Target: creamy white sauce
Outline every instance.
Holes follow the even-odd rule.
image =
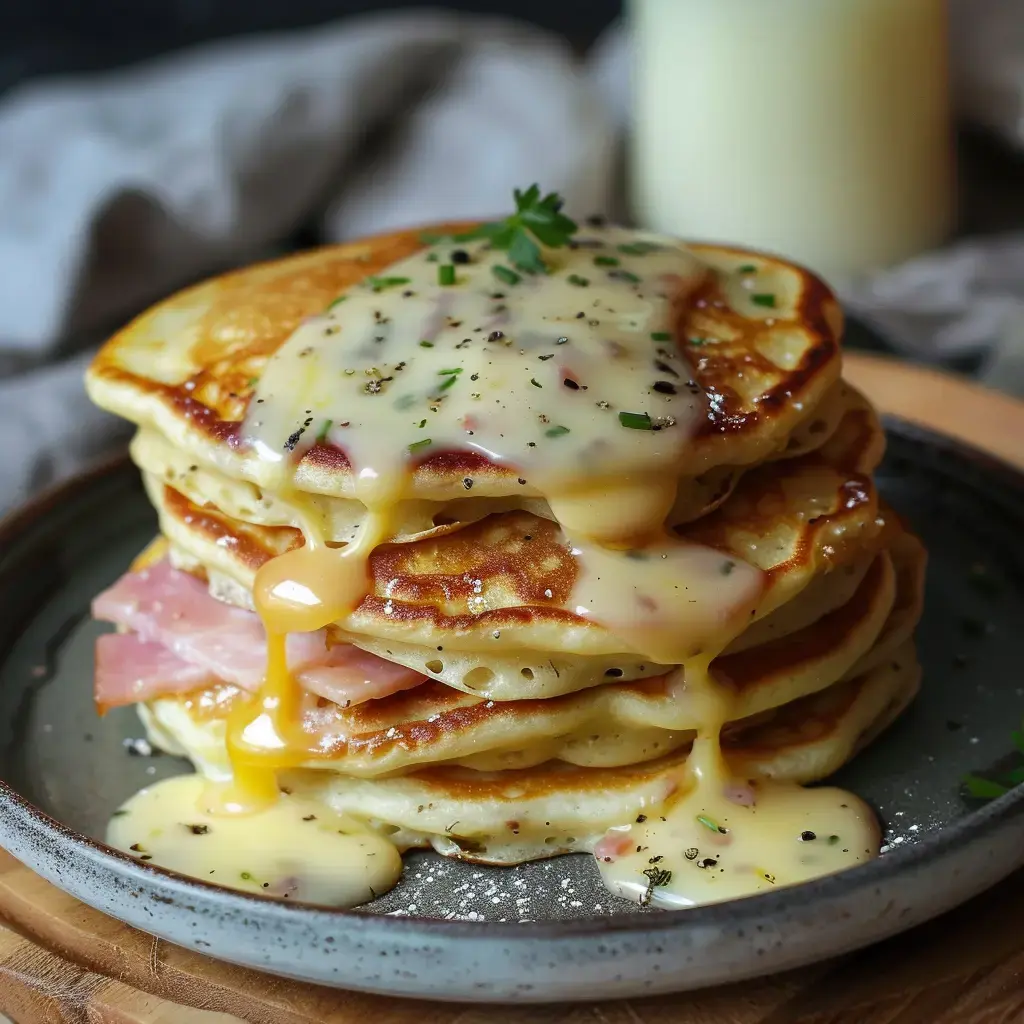
[[[319,803],[282,794],[277,801],[257,813],[227,816],[214,810],[220,797],[215,786],[196,774],[162,780],[132,796],[113,816],[107,830],[107,843],[152,864],[233,889],[330,906],[352,907],[391,890],[401,873],[401,857],[393,844]]]
[[[598,844],[595,855],[601,875],[609,891],[633,901],[669,909],[681,909],[744,897],[844,870],[874,858],[878,851],[878,828],[874,815],[860,799],[833,787],[807,788],[791,783],[741,781],[695,787],[662,806],[649,809],[630,824],[613,830]]]

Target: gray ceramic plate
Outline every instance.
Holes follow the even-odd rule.
[[[589,857],[574,856],[512,869],[481,868],[422,853],[410,855],[401,885],[364,911],[341,912],[247,896],[146,866],[97,843],[111,810],[139,787],[186,767],[172,758],[133,756],[123,742],[142,733],[130,708],[96,719],[91,702],[92,646],[99,629],[87,618],[90,597],[117,577],[154,531],[154,519],[132,469],[123,461],[72,482],[0,526],[0,821],[0,844],[58,886],[107,913],[173,942],[282,975],[376,992],[473,1001],[594,999],[687,989],[789,968],[869,943],[937,915],[1004,877],[1024,859],[1024,790],[979,808],[963,801],[958,781],[966,771],[987,768],[1010,748],[1010,734],[1024,711],[1019,639],[1024,611],[1024,478],[955,442],[890,423],[890,453],[879,478],[885,495],[916,527],[931,551],[926,614],[919,634],[925,677],[921,697],[903,719],[844,771],[839,781],[874,802],[886,824],[886,852],[876,862],[811,884],[733,903],[672,914],[641,910],[603,891]]]

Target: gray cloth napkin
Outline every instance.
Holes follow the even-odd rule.
[[[618,27],[599,43],[585,66],[575,61],[565,45],[541,31],[503,20],[432,13],[375,15],[317,30],[211,45],[114,73],[28,84],[0,103],[0,511],[81,466],[124,436],[125,427],[89,406],[80,382],[94,345],[140,307],[201,276],[273,253],[299,224],[315,223],[327,240],[442,218],[490,216],[506,209],[512,188],[535,180],[570,197],[570,213],[622,212],[619,140],[628,116],[628,43]],[[1024,238],[963,245],[844,288],[851,305],[882,323],[909,353],[931,354],[980,349],[999,353],[1020,346],[1024,333],[1017,321],[1024,300]],[[1006,59],[985,64],[992,82],[960,75],[960,95],[970,110],[997,91],[1006,98],[988,123],[1024,143],[1024,45],[1011,46],[1007,21],[997,41]],[[1018,0],[952,0],[1008,18]],[[974,67],[982,43],[964,44]]]

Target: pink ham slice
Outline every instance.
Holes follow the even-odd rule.
[[[203,582],[164,561],[138,573],[128,573],[93,601],[93,617],[130,629],[132,634],[102,638],[97,647],[96,702],[109,706],[131,703],[167,693],[183,692],[215,679],[252,691],[257,690],[264,674],[267,643],[262,625],[255,613],[231,606],[212,598]],[[388,695],[420,684],[425,676],[343,643],[328,647],[325,630],[289,635],[287,642],[288,663],[300,684],[314,693],[345,706]],[[156,646],[167,652],[161,662],[152,650]],[[130,661],[138,655],[138,667]]]
[[[100,636],[96,643],[96,671],[94,685],[94,699],[100,707],[110,707],[147,699],[153,695],[154,683],[164,693],[186,692],[215,684],[218,679],[204,667],[188,664],[161,644],[145,642],[133,634],[110,633]]]

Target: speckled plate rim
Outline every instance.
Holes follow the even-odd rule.
[[[216,951],[218,957],[305,980],[391,994],[473,1001],[558,1000],[677,991],[771,973],[858,948],[935,917],[998,882],[1024,862],[1024,787],[1012,791],[912,845],[891,850],[875,861],[822,879],[745,899],[673,913],[583,917],[574,920],[503,923],[388,916],[284,901],[230,890],[144,863],[66,827],[0,780],[0,846],[54,883],[101,910],[179,944],[204,949],[213,944],[189,938],[176,928],[161,927],[159,906],[178,906],[194,913],[198,901],[220,916],[219,932],[227,921],[251,922],[290,932],[344,932],[329,952],[341,954],[346,944],[361,952],[394,948],[396,956],[418,951],[429,959],[442,948],[473,943],[484,960],[494,950],[531,946],[531,961],[544,958],[543,948],[563,940],[586,940],[592,954],[607,951],[616,961],[615,941],[637,938],[657,957],[672,953],[672,936],[689,938],[680,945],[688,949],[714,935],[752,939],[760,958],[689,978],[685,970],[666,971],[651,961],[648,966],[658,977],[641,977],[633,970],[610,978],[601,974],[559,986],[553,958],[550,984],[515,981],[517,973],[451,988],[451,977],[432,987],[414,971],[403,981],[377,981],[350,969],[336,978],[278,963],[269,950],[260,958]],[[17,544],[47,512],[104,479],[131,470],[127,457],[119,454],[45,492],[0,521],[0,552]],[[925,900],[888,898],[879,911],[876,926],[822,946],[820,926],[810,941],[770,944],[776,955],[764,956],[778,924],[813,909],[826,927],[858,917],[855,907],[875,904],[895,879],[908,897],[923,878]],[[1024,474],[1001,460],[951,437],[887,416],[886,428],[911,440],[943,448],[996,476],[1000,485],[1024,497]],[[92,887],[104,881],[126,885],[130,898],[148,897],[137,914]],[[948,880],[969,875],[969,881],[943,885],[918,869],[948,861]]]

